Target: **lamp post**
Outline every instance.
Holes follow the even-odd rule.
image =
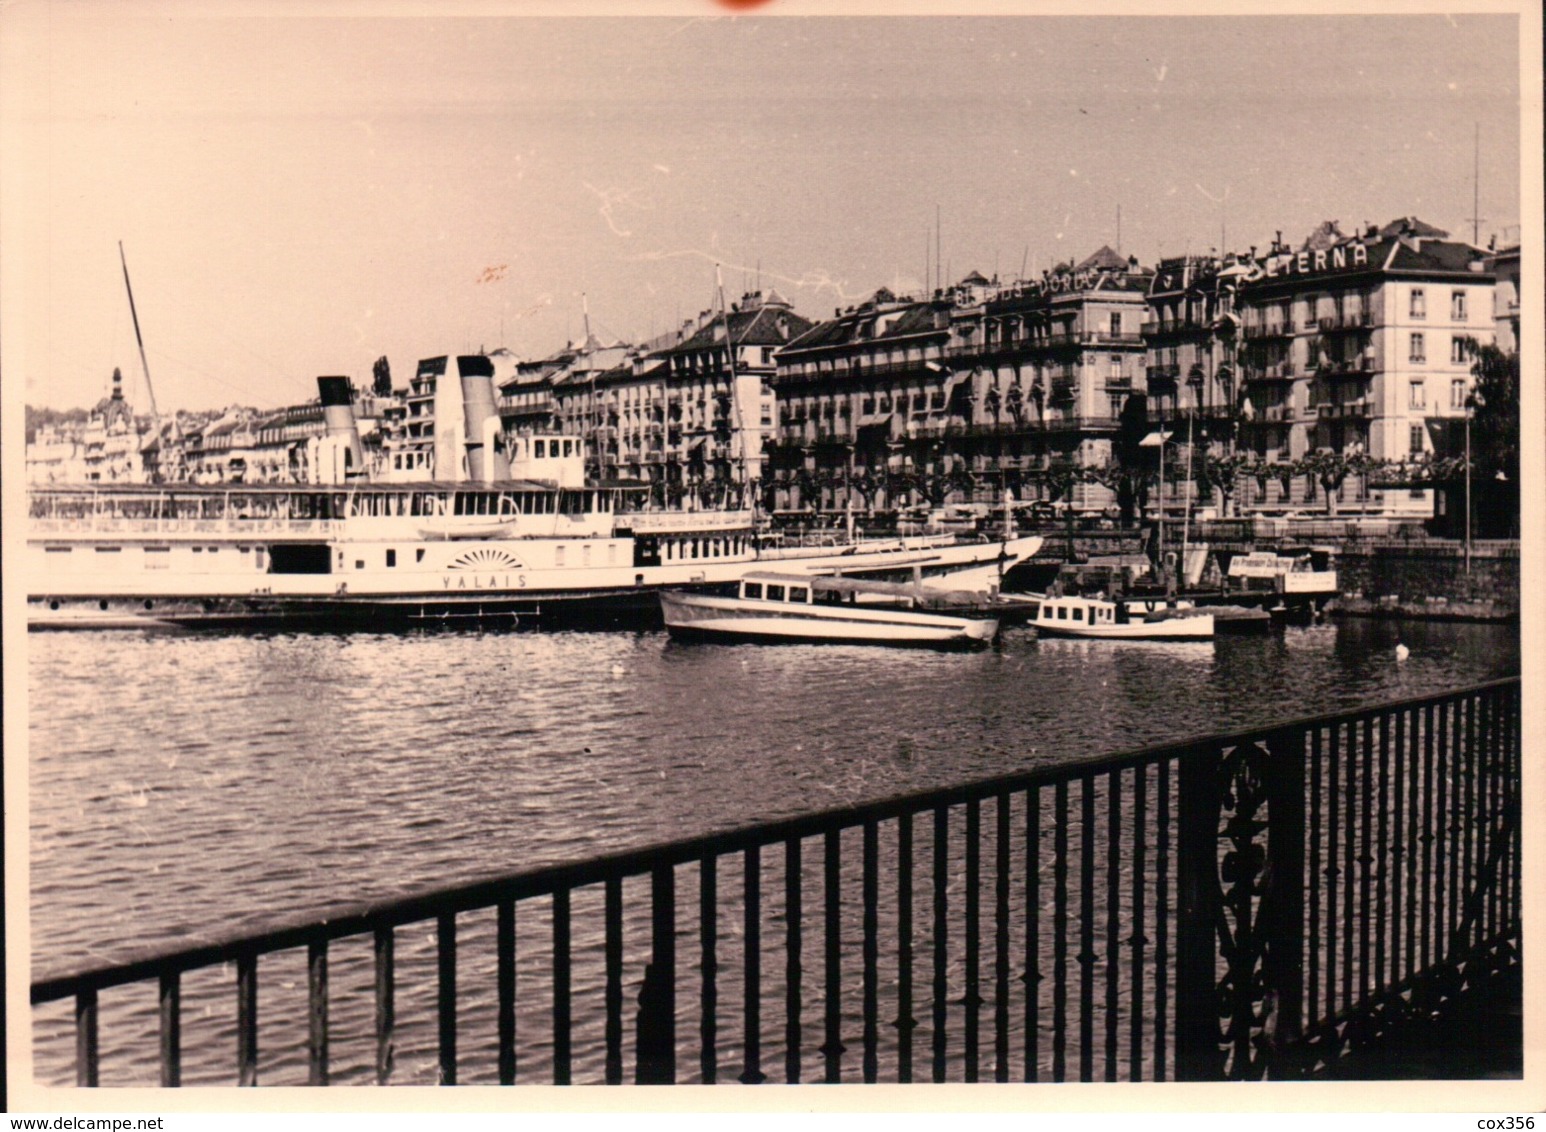
[[[1467,396],[1464,403],[1465,415],[1464,422],[1465,444],[1464,521],[1464,569],[1467,576],[1471,573],[1472,539],[1471,492],[1472,469],[1471,464],[1471,420],[1475,402],[1474,394]]]

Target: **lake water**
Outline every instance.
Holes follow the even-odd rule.
[[[1448,689],[1520,671],[1517,628],[1481,625],[1348,621],[1266,637],[1229,637],[1193,645],[1044,640],[1021,628],[990,650],[961,655],[850,647],[678,645],[659,633],[492,633],[307,635],[31,634],[29,646],[33,975],[55,974],[376,899],[431,889],[516,869],[1056,762]],[[41,1012],[35,1034],[40,1079],[73,1080],[69,1007]],[[104,1055],[119,1042],[117,1075],[154,1081],[155,1033],[109,1037],[104,1020]],[[203,1056],[193,1036],[184,1036],[192,1078]],[[214,1060],[228,1077],[231,1061],[223,1041]],[[1412,650],[1404,664],[1394,660],[1398,638]]]

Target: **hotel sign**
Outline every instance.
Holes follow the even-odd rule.
[[[1356,242],[1317,250],[1304,250],[1273,255],[1255,264],[1245,279],[1249,282],[1292,276],[1301,276],[1360,269],[1368,266],[1368,245]]]

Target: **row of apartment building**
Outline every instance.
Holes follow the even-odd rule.
[[[1046,470],[1109,468],[1136,418],[1159,453],[1182,444],[1251,454],[1262,464],[1285,464],[1320,450],[1402,462],[1458,450],[1471,377],[1469,342],[1517,343],[1519,248],[1489,253],[1412,217],[1346,234],[1327,221],[1295,248],[1278,239],[1262,252],[1169,258],[1149,269],[1106,248],[1033,279],[1001,283],[974,273],[927,298],[900,298],[885,290],[820,322],[801,317],[777,291],[755,292],[637,347],[586,339],[547,358],[527,360],[498,348],[476,363],[494,382],[505,437],[554,432],[584,438],[592,478],[646,484],[659,506],[742,504],[750,483],[773,510],[883,510],[930,499],[999,501],[1006,490],[1023,501],[1046,491]],[[175,445],[160,437],[153,471],[164,478],[307,479],[314,475],[323,415],[315,403],[208,429]],[[448,358],[424,359],[406,386],[377,401],[364,394],[357,403],[373,475],[388,479],[458,478],[442,438],[462,422],[436,419],[436,391],[446,378]],[[1430,514],[1429,493],[1354,482],[1343,509],[1383,514]],[[1264,477],[1238,499],[1247,510],[1289,510],[1305,504],[1313,485]],[[1113,489],[1100,481],[1074,486],[1072,505],[1087,512],[1114,506]]]

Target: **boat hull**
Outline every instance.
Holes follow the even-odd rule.
[[[993,619],[961,617],[859,606],[811,606],[781,610],[760,602],[748,602],[738,599],[665,592],[660,598],[665,625],[673,637],[690,640],[713,640],[722,642],[867,644],[906,647],[956,648],[980,646],[989,643],[997,634],[998,622]]]
[[[29,585],[28,626],[33,629],[216,628],[286,626],[348,629],[413,627],[437,624],[564,626],[569,624],[659,628],[659,593],[670,587],[712,592],[732,589],[744,573],[770,565],[769,558],[752,554],[655,565],[633,566],[631,550],[622,540],[611,540],[617,550],[603,555],[600,543],[594,558],[606,565],[564,565],[544,558],[555,551],[549,540],[500,540],[497,550],[479,541],[440,543],[419,548],[398,544],[397,561],[424,565],[417,569],[369,568],[386,560],[382,543],[336,542],[327,549],[328,573],[278,573],[239,568],[254,557],[250,552],[218,572],[192,573],[133,570],[134,548],[102,558],[131,568],[77,573],[38,566]],[[843,549],[810,548],[773,557],[779,569],[797,573],[954,579],[961,571],[995,570],[1034,554],[1041,541],[1033,538],[1002,544],[931,545],[911,541]]]
[[[1213,615],[1198,615],[1150,621],[1135,621],[1124,624],[1081,625],[1070,623],[1036,621],[1035,626],[1039,635],[1084,639],[1186,641],[1211,640],[1216,635]]]

